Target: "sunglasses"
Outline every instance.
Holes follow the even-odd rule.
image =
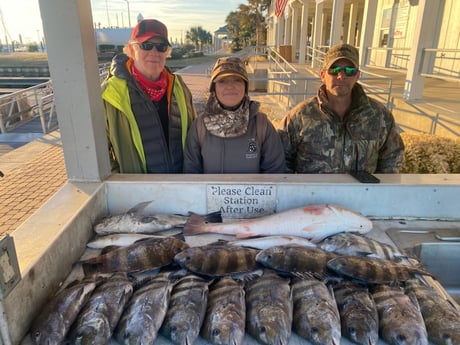
[[[354,67],[348,67],[337,66],[333,67],[330,67],[327,72],[330,75],[337,76],[342,71],[344,72],[345,76],[349,77],[354,76],[358,73],[358,68]]]
[[[159,52],[166,52],[168,48],[168,44],[164,43],[156,43],[149,41],[144,41],[146,42],[138,43],[137,43],[140,48],[145,51],[150,51],[154,48]]]

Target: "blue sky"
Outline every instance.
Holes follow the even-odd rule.
[[[158,1],[136,0],[91,0],[93,21],[103,26],[120,26],[128,27],[128,4],[129,4],[131,24],[134,25],[139,14],[146,18],[157,18],[167,25],[169,32],[169,36],[180,40],[181,36],[185,37],[185,32],[195,26],[199,26],[208,31],[212,32],[225,24],[225,19],[228,13],[237,10],[239,3],[247,4],[247,0],[168,0]],[[23,42],[36,41],[43,36],[43,32],[38,0],[0,0],[0,8],[2,12],[4,22],[10,35],[13,40],[19,40],[19,35],[22,35]],[[5,36],[4,27],[0,25],[0,40],[4,44]]]

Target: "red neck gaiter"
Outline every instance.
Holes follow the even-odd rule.
[[[164,71],[161,72],[159,81],[153,81],[148,79],[141,74],[136,68],[134,64],[132,65],[133,70],[133,76],[152,101],[159,102],[167,90],[167,79]]]

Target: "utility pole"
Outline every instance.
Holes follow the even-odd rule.
[[[9,46],[8,39],[9,39],[12,45],[12,51],[14,51],[14,42],[11,37],[6,26],[6,24],[4,20],[3,15],[1,8],[0,9],[0,20],[3,27],[5,36],[6,46],[9,52]]]
[[[129,0],[125,0],[127,4],[128,14],[128,22],[129,28],[131,28],[131,24],[130,11]]]

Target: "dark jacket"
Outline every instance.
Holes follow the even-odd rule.
[[[102,94],[105,110],[106,128],[109,145],[109,149],[112,166],[112,172],[129,173],[181,173],[183,169],[183,148],[187,131],[191,123],[196,116],[192,101],[191,93],[179,75],[173,74],[165,68],[168,80],[168,88],[165,94],[168,112],[168,141],[165,136],[157,109],[157,105],[151,101],[129,72],[130,65],[133,61],[124,54],[118,54],[113,60],[109,75],[102,85],[103,90]]]
[[[342,119],[328,107],[324,84],[319,90],[318,95],[299,104],[290,111],[283,120],[283,129],[280,133],[285,147],[287,168],[290,172],[305,173],[346,173],[356,170],[364,170],[370,173],[398,173],[403,163],[404,155],[404,145],[392,114],[383,104],[367,96],[360,85],[356,84],[352,91],[352,104],[349,111]]]
[[[184,164],[186,173],[285,173],[286,171],[283,148],[281,141],[277,132],[264,113],[259,112],[259,104],[251,100],[250,105],[248,128],[245,134],[234,138],[224,138],[213,135],[206,130],[203,123],[203,117],[201,116],[194,121],[191,127],[187,138]],[[258,125],[256,118],[260,116]],[[200,135],[201,127],[204,133]]]

